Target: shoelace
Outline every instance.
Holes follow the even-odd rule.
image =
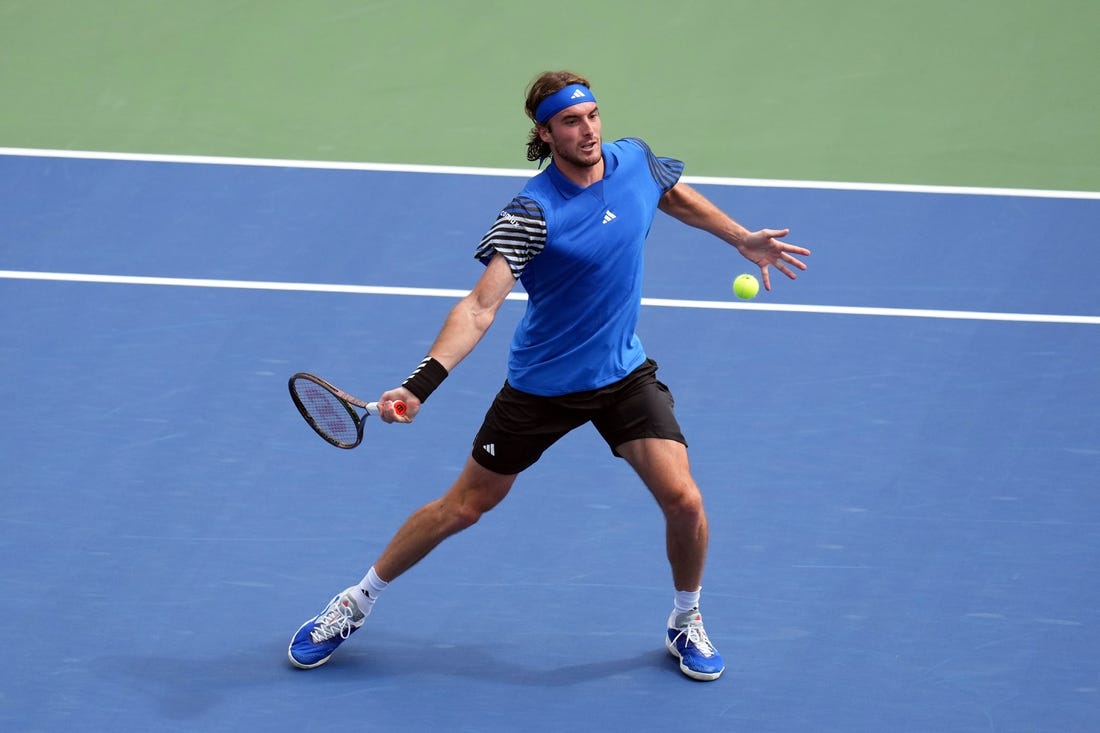
[[[334,602],[331,608],[319,618],[310,634],[313,643],[319,643],[338,635],[343,639],[347,639],[354,629],[353,622],[353,613],[342,596]]]
[[[704,628],[701,623],[691,622],[679,632],[673,640],[673,644],[682,637],[686,635],[688,643],[693,645],[698,649],[700,653],[707,657],[715,656],[716,651],[709,639]]]

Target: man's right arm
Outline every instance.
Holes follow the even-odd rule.
[[[450,372],[471,352],[491,326],[501,305],[514,287],[516,280],[508,261],[503,255],[496,253],[492,258],[471,292],[461,299],[450,311],[437,337],[429,350],[428,355]],[[411,422],[420,408],[421,401],[403,386],[384,392],[379,399],[382,419],[386,422]],[[407,409],[405,416],[397,416],[392,409],[392,401],[401,400],[406,403]]]

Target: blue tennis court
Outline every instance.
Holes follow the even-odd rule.
[[[661,641],[671,597],[660,513],[631,471],[587,427],[566,438],[520,479],[505,504],[394,583],[363,629],[323,669],[294,671],[284,656],[290,635],[337,591],[358,579],[406,515],[449,485],[504,374],[507,343],[524,303],[508,302],[490,333],[410,427],[369,424],[364,446],[346,453],[323,443],[302,422],[285,391],[289,374],[309,369],[368,399],[397,383],[420,360],[456,296],[480,274],[472,247],[522,181],[509,175],[0,154],[0,345],[4,505],[0,513],[0,609],[10,632],[0,686],[0,725],[6,730],[451,730],[472,731],[671,730],[685,720],[720,731],[1090,731],[1100,726],[1100,410],[1100,295],[1093,279],[1099,267],[1100,197],[700,184],[701,190],[750,228],[790,226],[790,241],[813,248],[809,272],[742,307],[730,308],[729,281],[748,265],[717,241],[660,216],[650,237],[641,336],[674,393],[712,525],[703,607],[709,632],[728,662],[723,679],[705,686],[682,677]]]

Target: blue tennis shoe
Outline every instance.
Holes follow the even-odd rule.
[[[290,662],[295,666],[302,669],[312,669],[327,662],[338,646],[363,624],[367,615],[360,607],[355,599],[354,586],[345,590],[332,599],[321,613],[304,623],[293,636],[288,651]]]
[[[697,680],[708,681],[717,679],[724,670],[724,664],[721,656],[710,642],[703,625],[702,618],[697,607],[689,611],[670,617],[666,640],[666,647],[671,654],[680,660],[680,669],[687,676]]]

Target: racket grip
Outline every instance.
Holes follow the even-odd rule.
[[[405,416],[407,409],[406,402],[398,400],[393,403],[394,412],[399,416]],[[376,415],[380,414],[380,407],[378,402],[370,402],[363,406],[369,415]]]

